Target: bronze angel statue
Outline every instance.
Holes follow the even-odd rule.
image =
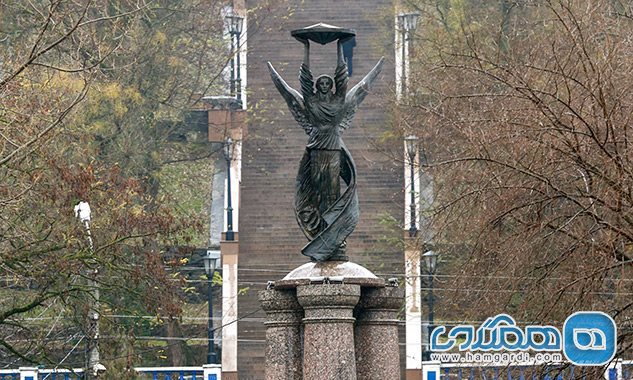
[[[296,180],[295,205],[295,214],[299,225],[310,242],[302,249],[302,254],[308,256],[314,261],[347,260],[345,253],[346,239],[354,229],[359,219],[359,210],[356,189],[356,168],[353,160],[341,137],[342,131],[348,128],[357,109],[368,93],[370,86],[383,68],[383,57],[361,81],[348,92],[348,70],[343,54],[343,43],[355,33],[352,31],[323,24],[316,25],[293,32],[293,36],[304,44],[304,58],[300,71],[300,92],[290,87],[281,77],[268,61],[272,79],[276,87],[286,101],[291,112],[295,119],[308,135],[308,142],[300,164]],[[321,75],[314,81],[309,62],[310,39],[324,44],[333,40],[337,37],[337,65],[334,78],[327,75]],[[346,186],[341,195],[341,178]],[[330,38],[324,42],[317,37]]]

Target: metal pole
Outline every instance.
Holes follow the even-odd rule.
[[[98,311],[99,307],[99,291],[96,284],[97,269],[95,268],[90,270],[89,275],[89,282],[93,298],[92,306],[89,312],[90,328],[88,335],[89,346],[90,346],[87,372],[91,375],[88,376],[92,377],[93,371],[100,360],[100,357],[98,345],[99,329],[99,315]],[[86,231],[89,244],[89,248],[92,256],[94,256],[94,247],[89,222],[88,220],[84,220],[84,227]]]
[[[232,31],[230,31],[231,41],[231,59],[230,80],[230,96],[235,96],[235,50],[234,39],[235,33]]]
[[[213,272],[210,273],[208,280],[208,341],[207,364],[217,364],[217,357],[214,348],[214,342],[213,319],[212,291],[212,286]]]
[[[240,56],[240,39],[241,33],[236,33],[236,68],[236,96],[237,100],[241,102],[242,101],[241,96],[241,79]]]
[[[406,56],[406,45],[408,40],[407,37],[407,32],[405,28],[404,30],[404,25],[402,25],[402,50],[401,48],[402,54],[402,97],[403,101],[406,94],[407,89]]]
[[[100,294],[96,278],[98,274],[98,270],[94,256],[94,245],[90,228],[90,209],[87,202],[82,202],[74,208],[76,215],[83,223],[89,245],[89,249],[92,257],[92,261],[96,266],[88,271],[89,284],[92,294],[92,304],[88,315],[90,327],[87,335],[86,376],[90,378],[99,376],[97,370],[100,369],[99,337],[99,324]]]
[[[93,374],[96,376],[97,367],[100,363],[99,340],[99,320],[100,316],[99,312],[100,304],[99,306],[100,294],[99,289],[96,281],[96,277],[99,271],[96,268],[92,271],[91,284],[93,295],[93,307],[90,313],[91,331],[91,347],[89,361],[89,370],[93,371]]]
[[[411,191],[410,192],[410,222],[409,237],[415,237],[417,233],[416,220],[416,215],[415,192],[415,173],[414,168],[415,152],[409,152],[410,170]]]
[[[234,241],[233,220],[232,196],[231,187],[231,162],[230,158],[226,158],[227,164],[227,222],[226,241]]]
[[[434,320],[434,301],[433,290],[434,286],[433,279],[433,273],[429,271],[429,308],[428,321],[429,319],[428,326],[428,343],[426,355],[428,357],[426,358],[429,362],[431,359],[431,352],[430,348],[431,336],[433,330]]]

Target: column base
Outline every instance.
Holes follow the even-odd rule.
[[[406,369],[405,376],[405,380],[422,380],[422,370],[420,369]]]

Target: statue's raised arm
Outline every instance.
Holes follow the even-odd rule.
[[[300,69],[300,73],[299,77],[301,88],[301,93],[303,97],[304,101],[314,95],[314,79],[312,73],[310,69],[310,58],[309,60],[310,52],[310,47],[309,40],[302,38],[296,38],[304,44],[304,58]]]
[[[343,43],[353,37],[350,37],[344,40],[340,38],[337,42],[337,66],[335,71],[335,75],[334,79],[335,83],[335,95],[337,96],[344,97],[347,92],[347,87],[349,79],[348,72],[348,67],[345,61],[343,53]]]

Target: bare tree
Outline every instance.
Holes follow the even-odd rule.
[[[631,55],[633,24],[629,16],[610,1],[549,1],[476,2],[436,1],[415,3],[424,13],[425,25],[418,30],[416,88],[407,108],[407,121],[423,137],[428,165],[422,169],[432,173],[437,193],[433,212],[433,241],[448,262],[440,276],[445,315],[481,321],[495,312],[511,312],[521,321],[545,321],[560,324],[572,310],[602,310],[615,317],[620,329],[620,352],[631,348],[631,296],[633,289],[633,191],[632,152],[629,139],[633,99],[631,73],[633,62]]]

